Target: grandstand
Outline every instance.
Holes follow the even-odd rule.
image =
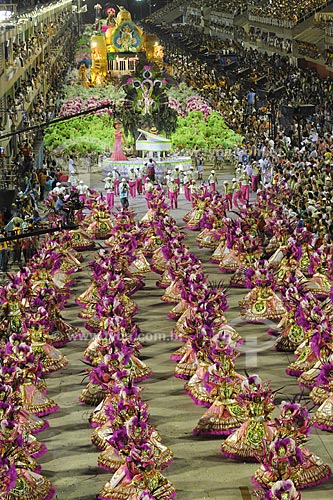
[[[152,14],[149,18],[145,19],[145,24],[166,26],[175,23],[180,23],[194,28],[200,32],[215,38],[239,41],[245,46],[255,48],[271,55],[275,53],[287,56],[295,65],[316,69],[321,76],[330,76],[333,71],[333,60],[331,56],[333,52],[333,0],[307,0],[300,2],[296,0],[280,0],[273,2],[269,0],[255,1],[235,0],[190,0],[186,2],[179,0],[175,0]]]

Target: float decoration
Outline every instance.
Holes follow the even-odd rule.
[[[165,88],[167,81],[165,78],[160,79],[154,77],[154,72],[151,66],[144,66],[141,77],[131,78],[127,79],[127,85],[136,90],[136,95],[133,100],[133,104],[135,109],[144,115],[149,114],[159,109],[160,105],[160,102],[158,94],[155,90]]]
[[[143,44],[144,40],[143,31],[132,20],[130,12],[120,5],[117,16],[114,6],[108,7],[106,24],[100,25],[100,31],[91,37],[91,43],[92,75],[91,79],[93,85],[103,84],[107,75],[113,77],[117,77],[135,72],[139,58],[138,53],[144,54],[144,48]]]
[[[171,138],[173,146],[176,150],[193,150],[198,149],[202,150],[225,149],[232,148],[241,143],[244,138],[228,128],[220,113],[214,111],[209,114],[209,116],[205,117],[204,111],[190,111],[186,117],[182,117],[178,116],[176,131],[172,134]]]
[[[102,5],[101,5],[97,3],[97,4],[94,5],[95,15],[95,20],[96,22],[100,19],[102,10]]]
[[[152,128],[149,132],[145,130],[138,128],[139,135],[136,141],[136,150],[144,152],[155,152],[159,155],[162,152],[171,151],[171,140],[166,138],[162,136],[157,133],[157,129]]]
[[[116,15],[116,6],[109,6],[103,10],[107,16],[107,19],[96,19],[95,29],[97,30],[91,38],[91,57],[92,61],[91,76],[91,85],[105,84],[106,78],[117,78],[135,73],[139,62],[147,59],[153,62],[162,68],[163,62],[163,48],[159,43],[156,35],[148,34],[144,34],[142,29],[132,21],[131,13],[122,6],[118,7],[119,11]],[[100,14],[98,6],[101,4],[96,4],[95,8],[96,12],[96,18]]]
[[[148,130],[154,127],[168,136],[175,130],[177,123],[177,113],[169,107],[166,91],[168,81],[161,76],[158,66],[156,69],[149,65],[145,65],[135,76],[125,79],[122,87],[126,93],[125,104],[120,112],[123,125],[126,133],[130,133],[136,138],[138,128]]]
[[[137,52],[142,44],[142,38],[138,28],[131,22],[123,22],[115,28],[112,40],[113,47],[119,52]]]

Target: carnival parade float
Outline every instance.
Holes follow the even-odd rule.
[[[146,33],[132,19],[131,13],[123,7],[109,7],[105,13],[97,3],[95,25],[87,27],[76,45],[75,66],[68,76],[59,115],[67,120],[50,125],[45,132],[45,148],[58,159],[58,164],[65,166],[67,157],[74,154],[79,171],[90,170],[92,166],[107,174],[115,168],[125,176],[132,167],[137,168],[142,165],[144,159],[154,158],[158,177],[163,180],[164,174],[176,166],[183,170],[190,168],[192,154],[199,151],[221,147],[229,148],[241,141],[240,137],[226,126],[220,114],[214,111],[206,101],[184,84],[180,84],[165,70],[163,48],[154,34]],[[113,155],[113,148],[122,146],[123,155]]]

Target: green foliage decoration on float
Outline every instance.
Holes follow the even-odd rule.
[[[201,149],[232,148],[241,143],[243,138],[227,127],[221,115],[217,112],[212,112],[209,116],[205,118],[203,112],[199,111],[192,111],[185,117],[178,117],[177,124],[177,129],[171,134],[171,138],[173,146],[176,150],[184,149],[186,150]]]

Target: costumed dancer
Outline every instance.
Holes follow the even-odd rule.
[[[299,321],[302,315],[296,313],[301,309],[305,308],[310,297],[309,293],[305,294],[296,278],[291,275],[289,279],[285,281],[286,285],[281,288],[281,299],[286,312],[275,329],[268,330],[269,334],[276,336],[275,345],[275,349],[279,351],[294,352],[303,341],[308,337],[308,333],[306,331],[301,325],[302,321]]]
[[[191,201],[190,192],[190,186],[191,180],[189,175],[187,171],[186,170],[183,174],[183,178],[182,181],[184,189],[184,194],[185,198],[187,201]]]
[[[239,202],[240,202],[242,201],[242,197],[240,184],[239,181],[236,180],[236,178],[233,178],[232,181],[232,188],[233,198],[232,203],[235,208],[240,209]]]
[[[271,445],[266,441],[262,443],[265,451],[264,455],[260,454],[259,459],[261,465],[257,470],[252,478],[254,483],[268,489],[277,481],[283,479],[291,479],[298,489],[308,488],[327,481],[332,473],[330,467],[321,460],[318,456],[314,454],[305,446],[311,427],[311,422],[309,413],[305,407],[298,403],[288,402],[282,402],[280,408],[280,413],[274,424],[274,439]]]
[[[170,200],[170,205],[171,209],[177,209],[178,207],[178,199],[179,189],[179,185],[173,177],[171,177],[169,181],[167,186],[168,188],[168,196]]]
[[[77,188],[78,193],[80,202],[85,203],[89,187],[81,180],[78,185]]]
[[[313,421],[315,427],[326,431],[333,432],[333,363],[327,363],[322,365],[319,376],[317,377],[316,386],[311,390],[310,396],[315,403],[320,405],[318,409],[316,410]]]
[[[144,185],[145,197],[147,205],[148,210],[149,209],[151,208],[151,204],[150,203],[153,196],[154,185],[152,181],[151,181],[149,177],[147,177]]]
[[[284,479],[286,480],[277,481],[268,491],[262,490],[258,490],[254,491],[257,500],[302,500],[301,493],[297,491],[291,479]]]
[[[42,373],[45,374],[64,368],[68,364],[68,360],[61,352],[48,342],[49,338],[48,334],[51,330],[51,326],[48,320],[47,310],[40,306],[36,311],[32,311],[30,312],[26,311],[22,327],[25,333],[27,342],[31,345],[32,350],[38,357],[42,367]]]
[[[297,376],[300,384],[312,389],[316,384],[316,377],[319,375],[321,366],[326,363],[332,361],[332,327],[328,321],[325,314],[317,307],[312,310],[306,311],[301,311],[302,317],[298,321],[304,329],[309,333],[304,341],[298,347],[295,352],[296,360],[290,363],[286,371],[287,375]],[[297,310],[300,311],[300,306]]]
[[[241,407],[237,401],[237,396],[241,393],[242,384],[245,378],[238,374],[235,370],[234,360],[238,354],[235,350],[235,345],[228,336],[224,336],[224,345],[219,344],[215,349],[212,349],[212,353],[216,362],[209,370],[211,376],[215,377],[216,388],[211,392],[215,392],[216,398],[213,403],[200,419],[193,433],[197,435],[229,435],[238,429],[246,419]]]
[[[130,195],[133,198],[135,198],[137,193],[137,175],[134,169],[134,167],[131,167],[128,173],[128,180]]]
[[[115,122],[114,125],[115,132],[114,135],[114,141],[112,153],[110,159],[112,161],[127,161],[127,158],[124,153],[123,148],[122,142],[124,137],[122,129],[122,126],[120,122]]]
[[[171,178],[174,180],[178,187],[178,192],[180,189],[180,177],[181,173],[179,167],[176,166],[172,171],[171,174]]]
[[[192,208],[194,208],[196,200],[196,194],[198,191],[198,187],[197,182],[194,178],[191,182],[190,189],[190,199],[192,206]]]
[[[269,319],[274,320],[281,319],[285,312],[282,302],[275,292],[275,281],[273,273],[268,270],[267,267],[263,267],[261,262],[259,262],[256,267],[248,269],[246,273],[248,280],[247,286],[250,287],[252,286],[252,290],[246,295],[244,299],[239,302],[241,310],[241,317],[250,322],[260,322]]]
[[[193,208],[182,218],[186,223],[186,227],[190,230],[198,230],[200,227],[200,222],[205,212],[206,208],[209,204],[211,199],[211,193],[206,193],[204,188],[200,187],[194,194],[194,199],[193,197],[192,202]]]
[[[260,237],[249,234],[243,236],[239,235],[234,242],[233,249],[235,250],[238,257],[238,267],[233,275],[230,280],[230,286],[235,287],[245,287],[248,283],[247,274],[246,276],[247,269],[251,268],[255,264],[262,254],[263,249],[262,242]],[[221,262],[220,265],[222,267]]]
[[[175,497],[176,492],[171,482],[160,473],[158,469],[154,464],[154,453],[153,449],[150,445],[145,443],[140,446],[133,446],[130,452],[123,452],[126,456],[126,462],[115,472],[110,481],[105,484],[98,496],[98,500],[123,500],[144,499],[169,500]]]
[[[252,461],[257,460],[264,452],[262,445],[263,440],[272,441],[274,434],[273,422],[271,420],[271,415],[274,408],[274,394],[268,383],[263,383],[258,375],[251,375],[242,383],[242,391],[237,398],[238,402],[247,416],[246,420],[239,429],[232,434],[228,436],[221,446],[221,451],[223,455],[240,460],[247,461]]]
[[[329,362],[330,363],[325,363],[321,366],[319,374],[316,381],[316,385],[312,389],[310,393],[310,397],[315,405],[321,405],[330,395],[332,387],[333,371],[333,364]]]
[[[124,441],[121,442],[121,449],[119,449],[119,437],[134,421],[137,425],[137,429],[133,429],[135,437],[143,438],[139,431],[142,430],[141,423],[147,424],[146,430],[147,432],[146,436],[148,443],[154,448],[155,463],[161,470],[167,468],[173,459],[173,454],[170,449],[163,445],[159,433],[151,426],[147,407],[147,403],[143,403],[140,399],[141,388],[137,387],[131,380],[130,372],[123,370],[115,374],[114,388],[107,398],[107,402],[103,403],[103,418],[104,422],[96,425],[96,417],[93,422],[95,428],[92,437],[92,442],[98,446],[102,451],[99,456],[98,463],[102,468],[115,472],[119,467],[125,463],[125,459],[123,453]]]
[[[141,195],[143,192],[143,175],[142,171],[140,167],[137,167],[136,170],[136,190],[138,195]]]
[[[218,266],[220,271],[224,273],[234,273],[240,266],[240,256],[237,249],[237,243],[238,237],[240,237],[242,233],[241,227],[239,221],[227,221],[225,237],[225,242],[221,248],[222,241],[214,253],[211,259],[217,260],[217,257],[219,257],[218,262]]]
[[[246,205],[248,203],[250,196],[250,183],[248,175],[245,172],[240,176],[239,181],[240,186],[241,198],[242,202]]]
[[[253,162],[252,163],[251,184],[252,192],[254,193],[256,193],[258,189],[259,179],[259,171],[256,160]]]
[[[13,409],[13,405],[9,403],[0,402],[1,425],[0,436],[0,449],[1,453],[0,464],[0,492],[1,498],[10,500],[16,498],[25,498],[31,500],[51,500],[55,494],[55,490],[51,482],[45,477],[39,473],[40,469],[35,461],[31,458],[26,450],[27,445],[24,434],[20,426],[15,420]]]
[[[200,228],[203,228],[196,239],[199,247],[213,248],[215,249],[219,244],[221,234],[224,230],[223,223],[226,212],[225,202],[222,196],[218,193],[214,193],[214,194],[211,198],[211,203],[207,207],[200,222]]]
[[[110,211],[113,209],[114,205],[114,182],[110,174],[108,174],[108,175],[105,179],[105,183],[104,188],[106,191],[106,195],[108,207]]]
[[[109,209],[104,200],[101,199],[96,201],[90,215],[92,222],[88,226],[86,230],[89,235],[94,239],[105,239],[110,237],[112,226],[112,221],[110,217]]]
[[[227,208],[228,210],[232,210],[233,204],[232,206],[233,193],[232,186],[226,179],[223,184],[224,184],[224,192],[226,203]]]
[[[112,177],[114,185],[114,190],[115,196],[119,196],[119,192],[120,178],[121,177],[119,171],[115,168],[113,168],[112,173]]]
[[[209,175],[207,180],[209,188],[212,194],[216,192],[216,188],[217,182],[218,184],[216,173],[215,175],[215,170],[211,170],[210,175]]]

